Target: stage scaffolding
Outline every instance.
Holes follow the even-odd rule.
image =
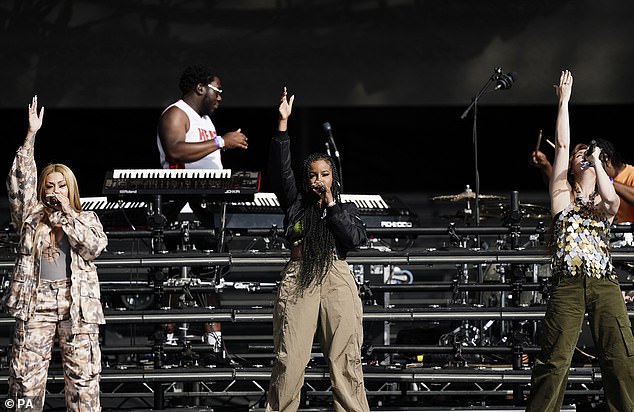
[[[369,233],[375,238],[399,239],[409,246],[396,250],[377,241],[351,254],[347,260],[359,285],[360,295],[364,303],[364,374],[369,402],[373,410],[471,410],[522,410],[528,392],[533,358],[539,350],[537,337],[550,285],[549,254],[543,245],[544,227],[479,227],[457,228],[452,225],[446,228],[377,229]],[[153,236],[151,231],[128,232],[109,232],[109,237],[121,249],[111,248],[96,261],[107,322],[101,333],[103,364],[101,382],[103,410],[193,408],[197,410],[262,410],[273,360],[271,327],[273,303],[280,271],[290,257],[287,249],[246,250],[237,249],[224,253],[189,251],[154,253],[129,240]],[[564,411],[601,405],[603,398],[601,374],[590,344],[582,330],[578,354],[571,367]],[[328,369],[316,343],[302,390],[302,407],[307,410],[328,410],[332,398]],[[56,350],[49,375],[47,402],[50,407],[63,406],[63,379]],[[634,261],[634,247],[612,248],[613,260],[626,274],[620,281],[623,291],[634,290],[628,268]],[[8,338],[3,339],[0,355],[0,400],[6,399]],[[222,324],[222,344],[210,344],[200,324],[215,322]],[[445,247],[418,247],[409,240],[427,236],[446,238]],[[463,238],[490,237],[496,246],[486,249],[466,246]],[[4,287],[13,266],[12,253],[4,253],[0,261]],[[8,337],[14,321],[5,315],[0,317],[2,336]],[[242,240],[278,235],[270,230],[242,234]],[[177,324],[176,338],[169,342],[163,327],[167,324]],[[220,304],[204,305],[197,296],[217,295]],[[508,239],[526,237],[524,247],[510,247]],[[634,319],[634,308],[629,307],[629,316]],[[630,228],[614,228],[616,233]]]

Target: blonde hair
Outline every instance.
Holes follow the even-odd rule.
[[[79,212],[82,210],[80,197],[76,177],[70,168],[62,164],[56,163],[54,164],[50,164],[43,168],[40,174],[37,193],[38,193],[38,200],[43,201],[45,193],[45,183],[46,179],[51,173],[58,172],[64,177],[68,190],[70,206],[74,211]]]

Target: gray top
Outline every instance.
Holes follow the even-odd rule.
[[[71,267],[70,269],[71,262],[70,247],[67,236],[63,236],[58,249],[59,255],[53,262],[45,258],[41,258],[40,275],[40,279],[52,281],[70,278],[71,274]]]

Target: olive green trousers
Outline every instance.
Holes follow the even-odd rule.
[[[559,411],[564,399],[570,365],[586,313],[600,363],[602,382],[605,395],[607,411],[614,412],[627,412],[634,411],[634,339],[625,304],[617,281],[604,278],[599,279],[585,276],[564,276],[556,274],[552,277],[554,284],[547,306],[545,318],[542,322],[540,341],[542,349],[535,362],[532,373],[530,393],[527,411],[536,412]]]

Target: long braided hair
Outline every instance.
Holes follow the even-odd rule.
[[[332,178],[331,192],[336,202],[340,204],[340,184],[338,172],[331,157],[321,153],[313,153],[304,160],[302,171],[303,172],[301,188],[304,195],[302,200],[304,235],[302,243],[302,256],[298,278],[298,292],[301,293],[309,287],[314,282],[320,282],[324,277],[333,260],[333,250],[335,246],[335,240],[326,220],[323,218],[325,205],[319,206],[318,197],[313,191],[310,183],[309,174],[313,162],[324,160],[330,165]]]

